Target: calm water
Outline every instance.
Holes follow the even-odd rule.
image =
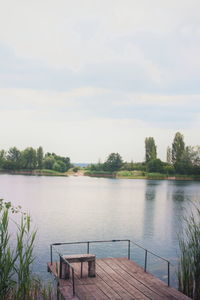
[[[177,264],[178,243],[177,238],[177,233],[183,222],[183,215],[187,213],[191,205],[191,201],[200,201],[200,183],[191,181],[169,181],[147,180],[112,179],[83,177],[42,177],[14,175],[0,175],[0,198],[10,201],[15,205],[21,205],[25,211],[30,212],[34,225],[38,231],[35,251],[36,259],[34,268],[42,277],[47,278],[46,263],[49,259],[49,244],[56,242],[114,239],[121,239],[128,238],[156,253],[171,260],[173,266]],[[125,244],[115,243],[113,247],[111,244],[91,246],[91,251],[96,253],[99,257],[112,256],[126,256],[127,248]],[[166,265],[153,259],[149,255],[148,269],[163,279],[166,279]],[[143,265],[144,252],[133,247],[131,251],[131,257],[139,263]],[[68,253],[73,252],[85,252],[86,248],[75,248],[69,247],[65,249],[59,249]],[[171,282],[175,285],[174,276],[172,275]],[[172,274],[175,268],[172,266]]]

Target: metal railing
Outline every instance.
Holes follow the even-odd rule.
[[[55,249],[55,252],[58,254],[60,262],[59,271],[58,277],[61,279],[62,277],[62,264],[63,260],[68,266],[70,270],[71,268],[72,276],[72,281],[73,295],[75,295],[75,284],[74,267],[67,261],[68,260],[64,258],[62,254]],[[53,256],[52,252],[53,248],[52,246],[54,245],[58,245],[58,243],[57,243],[50,245],[51,253],[51,266],[53,262],[52,259],[52,254]]]
[[[144,250],[145,252],[144,266],[144,270],[146,273],[147,269],[147,263],[148,253],[166,262],[167,264],[167,270],[168,278],[167,283],[168,281],[168,286],[170,286],[170,261],[169,261],[166,259],[156,254],[151,251],[150,251],[138,244],[132,241],[129,242],[140,248]]]
[[[132,244],[138,247],[143,250],[144,250],[144,266],[143,268],[146,273],[147,271],[148,257],[148,253],[166,262],[167,264],[167,278],[168,276],[167,283],[169,287],[170,285],[170,261],[152,252],[138,244],[134,242],[129,239],[115,239],[113,240],[104,240],[86,241],[68,242],[58,243],[54,243],[50,245],[50,253],[51,265],[53,262],[53,250],[56,246],[67,245],[71,245],[86,244],[87,249],[86,250],[88,255],[90,252],[90,244],[103,243],[108,243],[123,242],[127,242],[127,257],[130,261],[131,244]],[[65,262],[71,268],[72,272],[72,274],[73,294],[75,294],[75,288],[74,273],[74,269],[72,265],[65,259],[64,259],[62,254],[55,249],[57,253]]]

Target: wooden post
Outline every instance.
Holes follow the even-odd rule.
[[[95,277],[95,273],[96,275],[95,270],[95,259],[91,261],[88,261],[88,276],[91,277]]]
[[[66,263],[62,264],[64,265],[63,268],[63,276],[64,274],[63,278],[65,279],[69,279],[70,277],[70,266]]]

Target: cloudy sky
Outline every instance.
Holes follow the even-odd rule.
[[[1,1],[0,18],[0,149],[9,149],[12,145],[22,149],[28,146],[37,147],[41,145],[47,151],[70,157],[73,162],[96,162],[101,158],[102,162],[110,152],[119,152],[125,160],[142,161],[144,157],[144,138],[153,135],[157,145],[159,157],[164,160],[166,156],[166,147],[172,143],[175,132],[179,131],[184,134],[186,144],[194,145],[200,144],[200,14],[200,0],[105,0],[8,0]]]

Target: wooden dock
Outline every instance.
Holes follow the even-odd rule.
[[[96,259],[96,277],[92,278],[88,277],[88,272],[87,265],[83,263],[83,275],[81,279],[80,263],[73,263],[72,265],[75,270],[75,296],[73,296],[71,279],[68,280],[58,279],[59,269],[59,263],[48,263],[48,271],[52,273],[58,280],[58,289],[61,299],[67,300],[72,299],[90,300],[94,299],[98,300],[109,299],[131,299],[146,300],[150,299],[155,300],[186,300],[191,299],[175,289],[167,286],[166,284],[149,273],[144,271],[142,268],[132,261],[125,258],[106,258],[104,259]]]

